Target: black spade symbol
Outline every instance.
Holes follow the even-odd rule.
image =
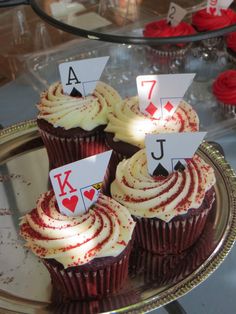
[[[169,174],[170,173],[166,170],[167,169],[163,167],[161,163],[159,163],[153,173],[154,176],[160,176],[160,175],[164,176],[168,176]]]
[[[82,95],[74,86],[70,94],[70,96],[75,97],[82,97]]]
[[[185,168],[185,166],[179,161],[178,161],[174,168],[175,171],[179,171],[182,172]]]

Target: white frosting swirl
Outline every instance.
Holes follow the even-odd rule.
[[[75,127],[79,127],[87,131],[91,130],[98,126],[107,124],[107,115],[114,104],[121,101],[121,98],[117,92],[110,86],[102,82],[98,82],[96,88],[91,96],[83,97],[74,97],[64,94],[61,83],[57,82],[52,84],[47,91],[42,93],[41,96],[40,102],[37,106],[39,110],[38,119],[44,119],[55,127],[60,126],[67,130]]]
[[[117,256],[125,249],[132,236],[132,234],[135,224],[128,210],[114,200],[102,194],[101,193],[95,205],[93,205],[87,213],[77,217],[70,217],[63,215],[58,211],[55,196],[53,190],[41,195],[37,203],[37,207],[29,213],[24,216],[21,221],[20,232],[21,236],[27,241],[26,246],[32,250],[36,255],[42,258],[52,258],[63,264],[65,268],[84,264],[98,257]]]
[[[108,114],[109,123],[104,131],[114,133],[113,141],[122,141],[136,146],[140,148],[144,148],[145,135],[150,134],[178,132],[194,132],[199,130],[199,120],[197,114],[190,105],[183,101],[181,101],[173,116],[169,119],[163,122],[159,119],[154,119],[144,113],[140,112],[139,107],[138,97],[126,98],[123,102],[115,103],[113,107],[113,111]]]
[[[209,165],[200,157],[196,155],[188,162],[184,171],[180,172],[176,171],[166,177],[153,177],[149,175],[147,167],[146,154],[144,148],[130,158],[119,163],[116,172],[116,179],[111,185],[111,196],[123,205],[127,207],[131,214],[135,216],[151,218],[155,217],[167,222],[177,215],[184,214],[191,208],[199,208],[203,201],[206,193],[215,183],[215,177],[213,168]]]

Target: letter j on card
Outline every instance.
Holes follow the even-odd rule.
[[[50,177],[57,202],[58,203],[59,211],[66,216],[78,216],[86,212],[93,203],[95,203],[98,197],[106,171],[111,155],[112,150],[86,158],[63,166],[50,171]]]
[[[160,176],[158,175],[166,176],[175,171],[184,170],[186,163],[186,159],[192,158],[195,152],[203,140],[207,132],[187,132],[185,133],[178,133],[156,134],[147,134],[145,138],[146,153],[147,159],[147,165],[149,174],[155,176]]]
[[[156,119],[161,119],[165,120],[173,115],[188,88],[191,84],[194,78],[195,74],[193,73],[189,73],[187,74],[174,74],[152,75],[141,75],[136,78],[139,101],[139,105],[140,111]]]

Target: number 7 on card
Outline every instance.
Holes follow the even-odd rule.
[[[189,73],[187,74],[174,74],[152,75],[142,75],[137,77],[136,79],[139,101],[139,108],[142,113],[156,119],[167,119],[171,117],[174,113],[179,104],[183,97],[186,91],[192,82],[195,75],[194,73]]]

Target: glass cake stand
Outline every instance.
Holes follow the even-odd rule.
[[[0,8],[19,5],[30,5],[37,14],[48,23],[62,30],[73,34],[91,39],[119,43],[149,45],[158,45],[191,42],[222,36],[228,33],[236,30],[236,25],[232,25],[221,29],[200,33],[193,35],[163,38],[144,38],[142,32],[145,24],[165,17],[168,11],[169,5],[171,1],[166,1],[162,0],[157,2],[149,0],[91,0],[87,1],[83,0],[63,0],[59,1],[55,0],[2,0],[0,3]],[[191,20],[191,14],[200,9],[206,7],[206,1],[200,0],[176,0],[175,3],[186,9],[187,13],[186,20]]]
[[[48,159],[37,129],[36,122],[32,120],[9,127],[0,132],[0,232],[1,236],[0,247],[0,281],[1,285],[0,296],[0,307],[18,313],[102,313],[106,312],[115,313],[139,313],[155,309],[184,295],[203,281],[221,264],[230,250],[236,238],[236,177],[234,172],[219,152],[206,142],[198,149],[198,154],[214,168],[217,182],[215,186],[216,196],[216,201],[208,219],[202,235],[195,245],[180,255],[169,256],[161,256],[144,252],[137,249],[133,251],[130,262],[129,276],[124,288],[114,295],[99,300],[88,302],[76,302],[64,303],[62,298],[57,291],[52,291],[49,274],[39,259],[30,252],[24,248],[24,242],[19,236],[19,218],[35,206],[35,201],[40,194],[48,189]]]

